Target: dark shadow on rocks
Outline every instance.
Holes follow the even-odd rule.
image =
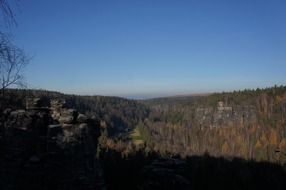
[[[193,190],[220,189],[235,189],[239,190],[250,189],[285,189],[286,185],[286,172],[280,165],[264,162],[249,161],[237,158],[229,159],[212,157],[208,155],[198,156],[192,156],[184,159],[177,156],[163,157],[156,153],[145,154],[144,151],[138,151],[126,157],[122,157],[122,153],[111,150],[107,150],[101,153],[101,160],[104,169],[107,187],[111,190],[124,189],[134,189],[143,190],[147,189],[156,190],[160,189],[169,190],[189,189]]]
[[[50,107],[37,107],[41,101],[34,101],[30,103],[28,108],[24,110],[15,110],[11,109],[1,112],[0,119],[0,190],[21,190],[25,189],[34,190],[76,190],[103,189],[101,179],[97,174],[101,173],[96,154],[98,139],[100,132],[99,121],[88,118],[81,114],[81,118],[71,118],[75,121],[71,124],[59,124],[53,119]],[[66,108],[61,111],[66,111]]]

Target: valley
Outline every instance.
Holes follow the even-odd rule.
[[[55,189],[120,189],[167,189],[174,189],[178,187],[182,189],[208,189],[201,180],[206,180],[215,187],[220,188],[225,184],[218,177],[227,178],[230,172],[235,174],[225,185],[244,189],[243,184],[253,184],[255,190],[263,186],[271,186],[273,178],[265,173],[261,176],[254,173],[259,170],[272,173],[276,178],[285,178],[286,150],[286,127],[285,122],[286,90],[284,86],[279,87],[275,86],[271,88],[239,91],[228,93],[217,93],[204,96],[172,97],[137,101],[113,97],[65,95],[57,92],[26,90],[8,90],[2,112],[0,130],[1,156],[1,178],[5,180],[0,185],[4,189],[16,189],[17,185],[26,186],[32,189],[37,189],[41,185]],[[218,182],[215,186],[212,177],[200,175],[211,175],[212,171],[217,173],[214,179]],[[276,183],[278,189],[283,188],[284,182],[281,180]],[[32,180],[37,174],[41,183]],[[254,181],[264,179],[269,182],[262,183]],[[238,174],[250,172],[248,177]],[[56,176],[50,172],[57,168]],[[65,176],[69,173],[73,173],[73,178]],[[238,185],[238,179],[244,181]],[[15,179],[17,183],[9,183]],[[168,181],[156,182],[164,179]]]

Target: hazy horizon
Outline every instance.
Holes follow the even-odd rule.
[[[222,90],[216,90],[210,91],[212,90],[206,91],[197,92],[183,93],[167,93],[147,94],[149,93],[143,94],[145,93],[137,94],[107,94],[109,93],[103,94],[91,92],[90,93],[86,92],[76,93],[72,91],[64,91],[51,89],[37,88],[27,88],[25,89],[38,90],[46,90],[48,91],[61,93],[69,95],[89,96],[97,96],[116,97],[137,100],[144,100],[160,98],[184,97],[193,96],[202,96],[209,95],[215,93],[231,93],[237,91],[252,90],[256,90],[257,88],[261,89],[272,88],[276,86],[278,87],[283,86],[285,86],[285,84],[272,84],[274,85],[266,86],[260,86],[249,88],[245,88]]]
[[[187,94],[229,91],[286,84],[285,72],[286,68],[286,27],[285,23],[286,15],[286,2],[281,0],[249,1],[245,0],[239,1],[207,0],[199,1],[195,0],[189,1],[152,0],[93,1],[89,0],[81,1],[43,1],[30,0],[22,2],[14,9],[19,10],[16,15],[17,27],[10,28],[15,42],[18,46],[23,48],[33,58],[25,71],[25,75],[30,88],[40,88],[74,94],[89,95],[108,95],[132,98],[149,98]]]

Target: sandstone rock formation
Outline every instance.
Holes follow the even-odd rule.
[[[97,173],[103,174],[96,158],[97,140],[99,133],[99,121],[91,119],[73,109],[66,108],[64,100],[54,100],[50,101],[46,99],[34,98],[27,99],[26,110],[17,110],[7,109],[1,114],[0,139],[0,155],[6,155],[0,157],[0,189],[41,189],[42,186],[48,189],[59,189],[63,190],[84,189],[104,189],[104,184],[102,176]]]
[[[195,112],[195,119],[200,126],[205,127],[212,127],[231,126],[246,126],[253,123],[257,122],[257,112],[254,106],[235,106],[233,107],[229,106],[225,106],[223,102],[218,102],[218,106],[216,108],[210,107],[205,107],[197,108]]]

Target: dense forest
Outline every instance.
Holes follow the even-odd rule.
[[[76,148],[60,151],[61,159],[57,158],[61,162],[68,157],[74,161],[66,163],[66,168],[74,165],[79,168],[77,158],[83,163],[93,159],[93,154],[97,165],[93,170],[94,174],[86,173],[84,177],[92,181],[92,176],[103,169],[105,185],[108,189],[205,189],[229,187],[235,189],[259,189],[264,187],[278,189],[285,187],[286,141],[286,125],[285,121],[286,103],[286,86],[275,86],[270,88],[209,94],[200,96],[173,97],[144,100],[132,100],[116,97],[67,95],[61,93],[42,90],[32,90],[8,89],[1,101],[0,144],[0,150],[8,155],[13,154],[14,148],[9,148],[15,140],[19,141],[22,137],[12,138],[7,142],[7,129],[13,134],[14,128],[7,128],[7,109],[13,116],[13,110],[18,110],[16,115],[24,112],[27,108],[27,102],[34,98],[40,98],[43,110],[49,110],[52,105],[50,100],[61,100],[67,108],[76,109],[92,120],[87,139],[75,138],[71,135],[81,134],[81,125],[74,123],[73,133],[67,133],[74,139],[73,143],[78,142]],[[38,125],[46,125],[41,120],[42,115],[36,114]],[[86,153],[81,153],[88,147],[89,159],[85,159]],[[33,131],[33,139],[37,139],[37,135]],[[3,164],[8,161],[1,157]],[[90,142],[95,142],[94,146],[90,147]],[[27,150],[30,145],[23,145]],[[25,183],[21,176],[19,181]],[[75,185],[69,188],[77,189]],[[63,124],[63,126],[70,126],[70,124]],[[36,140],[44,144],[43,140]],[[74,182],[80,186],[81,182]],[[31,141],[30,137],[24,136]]]
[[[150,135],[146,144],[159,152],[184,155],[202,154],[206,152],[216,156],[236,156],[248,159],[264,160],[276,162],[285,162],[286,141],[285,124],[286,88],[283,86],[278,87],[276,86],[272,88],[238,91],[230,93],[217,93],[202,97],[198,97],[162,99],[157,99],[146,101],[145,104],[150,106],[151,111],[148,118],[143,122],[139,124],[139,128]]]
[[[145,100],[138,101],[115,97],[66,95],[61,93],[41,90],[8,90],[5,102],[8,105],[18,109],[25,107],[25,100],[29,97],[40,97],[48,99],[64,99],[68,107],[75,108],[86,115],[99,119],[103,130],[101,139],[105,139],[101,146],[108,146],[128,152],[140,148],[146,149],[146,151],[156,151],[163,155],[173,155],[178,154],[182,156],[201,155],[207,152],[211,155],[216,156],[234,156],[249,159],[261,160],[275,162],[284,162],[286,150],[286,86],[275,86],[271,88],[218,93],[200,96],[174,97]]]

